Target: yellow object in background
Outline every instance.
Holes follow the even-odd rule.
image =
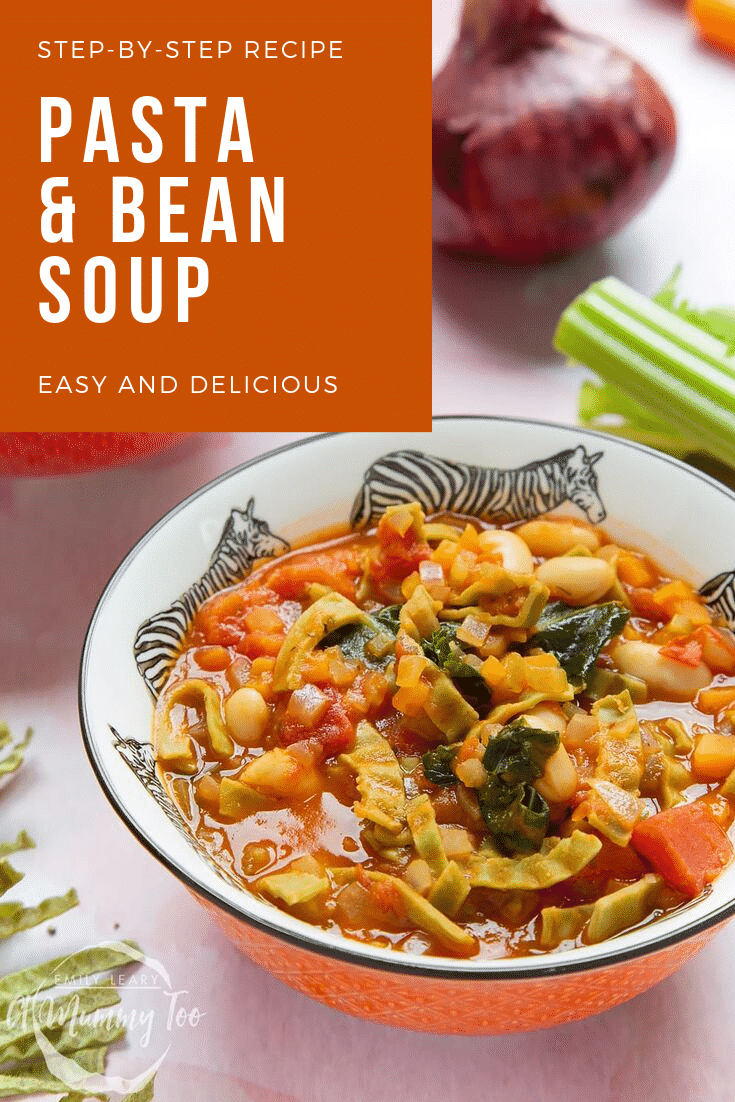
[[[735,0],[689,0],[688,10],[701,35],[707,41],[735,54]]]

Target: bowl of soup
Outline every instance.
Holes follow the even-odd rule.
[[[80,677],[80,715],[89,758],[108,799],[139,840],[187,886],[242,951],[284,981],[335,1008],[387,1024],[437,1032],[498,1033],[546,1027],[606,1010],[662,980],[700,950],[735,910],[732,823],[735,812],[735,617],[735,494],[701,473],[647,448],[579,429],[521,420],[453,416],[435,420],[433,433],[317,436],[260,457],[205,486],[165,516],[129,553],[100,598],[87,634]]]

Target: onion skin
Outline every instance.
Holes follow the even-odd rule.
[[[676,126],[673,108],[659,86],[637,62],[605,41],[566,28],[542,0],[466,0],[458,39],[445,65],[433,81],[433,128],[434,242],[452,250],[488,255],[512,263],[533,263],[569,254],[600,241],[622,228],[642,207],[665,179],[675,155]]]

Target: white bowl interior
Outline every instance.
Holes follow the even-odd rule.
[[[531,957],[472,962],[413,955],[361,944],[304,923],[268,905],[223,878],[212,863],[193,847],[124,761],[115,746],[114,729],[122,739],[146,744],[150,738],[152,698],[136,667],[132,646],[139,624],[182,594],[205,570],[232,508],[244,509],[253,496],[255,517],[266,520],[272,532],[292,542],[330,524],[346,521],[364,473],[375,459],[393,450],[408,448],[461,462],[503,469],[516,468],[583,444],[588,454],[603,452],[596,466],[600,495],[608,514],[604,525],[612,537],[649,551],[659,562],[698,584],[734,567],[735,496],[716,483],[659,454],[581,430],[531,422],[477,418],[438,419],[433,434],[365,434],[319,437],[281,450],[234,471],[206,487],[171,512],[129,554],[104,592],[88,633],[81,677],[82,720],[90,756],[110,799],[138,836],[191,886],[243,917],[313,947],[381,964],[445,972],[518,974],[591,965],[681,937],[692,926],[714,922],[735,899],[735,866],[722,874],[706,897],[661,920],[598,945]],[[578,508],[567,501],[556,512],[580,516]]]

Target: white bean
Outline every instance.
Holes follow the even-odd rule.
[[[653,695],[659,694],[668,699],[684,701],[692,700],[698,692],[710,683],[712,675],[707,666],[701,662],[694,668],[661,654],[658,646],[649,642],[632,640],[621,643],[616,649],[613,656],[615,663],[621,672],[641,678],[645,681]]]
[[[264,699],[256,689],[246,686],[235,691],[225,702],[224,711],[227,727],[233,739],[241,746],[254,746],[260,744],[269,720],[269,709]]]
[[[535,787],[542,797],[550,803],[564,802],[571,799],[577,789],[578,777],[576,768],[562,742],[556,752],[550,756],[546,763],[544,773],[535,783]]]
[[[556,731],[561,735],[566,729],[567,721],[560,707],[547,703],[541,703],[523,715],[530,726],[550,731]]]
[[[612,567],[602,559],[584,556],[564,556],[550,558],[536,569],[536,578],[550,588],[553,596],[573,605],[585,605],[598,600],[611,588],[615,580],[615,573]]]
[[[526,543],[515,533],[507,530],[487,530],[480,533],[478,543],[481,550],[499,555],[504,568],[513,573],[528,575],[533,573],[533,558]]]
[[[563,555],[577,546],[583,546],[594,552],[599,548],[601,540],[597,533],[591,528],[570,522],[558,522],[536,520],[525,523],[514,531],[525,542],[534,555],[545,558]]]

